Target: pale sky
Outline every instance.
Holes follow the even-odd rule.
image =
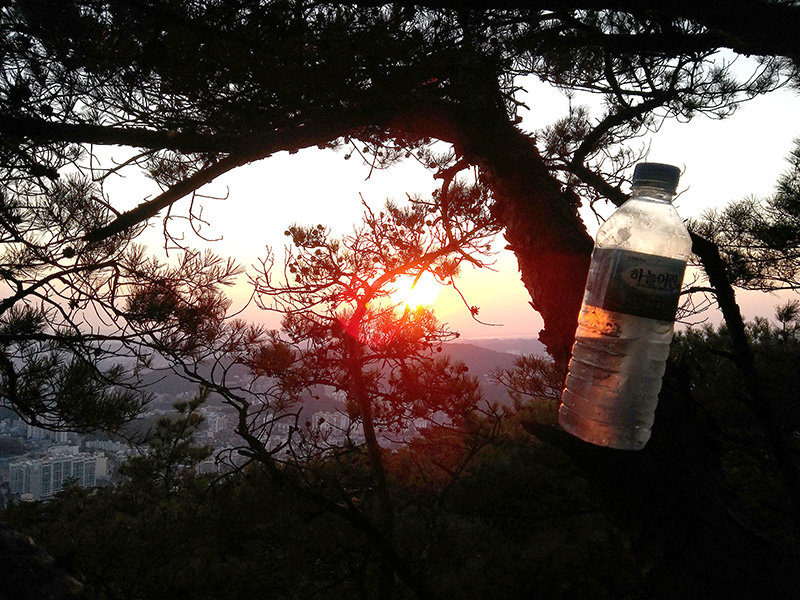
[[[283,256],[284,231],[289,224],[326,224],[338,235],[349,232],[362,215],[361,196],[373,207],[380,207],[387,198],[402,200],[407,193],[428,195],[439,186],[431,172],[412,160],[385,171],[371,171],[356,156],[345,162],[344,151],[310,149],[291,155],[284,152],[221,177],[200,191],[206,196],[228,196],[226,200],[202,199],[203,215],[210,223],[206,236],[224,238],[210,247],[221,256],[232,256],[245,266],[255,265],[267,246],[273,246],[279,259]],[[684,170],[675,207],[683,217],[699,216],[703,211],[749,195],[769,196],[779,175],[787,169],[786,158],[800,132],[800,100],[794,92],[781,90],[748,102],[727,120],[714,120],[700,116],[688,123],[666,122],[657,134],[630,142],[633,147],[650,144],[649,161],[675,164]],[[465,268],[459,285],[469,304],[480,307],[480,320],[500,325],[491,328],[474,322],[453,290],[444,289],[433,306],[439,319],[466,338],[497,337],[535,337],[542,326],[541,318],[529,307],[529,297],[521,283],[513,254],[500,252],[493,271]],[[537,84],[528,86],[530,94],[525,100],[531,111],[522,111],[522,128],[531,132],[566,114],[569,100],[554,89]],[[159,192],[154,184],[129,178],[114,180],[106,189],[116,207],[126,209]],[[761,315],[771,316],[778,299],[764,294],[738,294],[745,318]],[[159,218],[141,240],[153,248],[163,245]],[[250,292],[242,288],[232,296],[240,307]],[[263,319],[265,315],[254,309],[244,314],[248,318]],[[176,213],[186,213],[188,201],[184,199],[176,207]],[[188,234],[188,245],[203,245]],[[271,316],[265,322],[277,327],[277,317]],[[706,313],[712,322],[720,321],[716,313]],[[592,220],[587,223],[591,230],[597,227]]]

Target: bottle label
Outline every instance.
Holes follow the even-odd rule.
[[[587,281],[584,299],[584,304],[600,307],[605,310],[663,321],[674,321],[677,310],[686,263],[682,260],[620,249],[596,247],[593,253],[590,273]]]

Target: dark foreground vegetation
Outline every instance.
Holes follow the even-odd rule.
[[[797,508],[788,479],[796,476],[800,461],[800,408],[796,401],[800,384],[800,332],[795,312],[777,326],[762,318],[748,325],[763,394],[778,416],[794,473],[788,473],[743,397],[745,386],[730,357],[726,331],[710,327],[688,331],[676,338],[652,438],[643,452],[629,453],[592,447],[553,428],[555,402],[541,382],[543,364],[535,359],[520,360],[517,373],[503,373],[505,381],[516,381],[516,406],[461,472],[464,432],[442,432],[419,440],[386,458],[387,474],[395,512],[394,541],[399,563],[423,579],[430,598],[790,598],[800,582]],[[190,467],[205,454],[190,444],[194,411],[190,405],[171,424],[161,423],[148,456],[128,463],[125,482],[95,490],[69,489],[47,504],[17,504],[2,515],[15,529],[33,537],[65,569],[81,578],[92,597],[115,599],[180,598],[376,598],[385,556],[369,533],[292,485],[279,484],[257,464],[222,478],[195,475]],[[287,469],[287,477],[316,477],[316,486],[349,486],[349,501],[368,516],[378,507],[375,492],[362,484],[371,478],[362,450],[325,455],[302,470]],[[409,598],[419,594],[399,583],[390,597]],[[38,597],[19,588],[20,598]]]

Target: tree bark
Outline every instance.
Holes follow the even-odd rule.
[[[481,139],[474,135],[473,152],[479,157],[495,196],[495,212],[504,228],[508,247],[517,257],[522,280],[532,299],[531,306],[540,313],[546,325],[539,336],[559,368],[565,369],[570,356],[593,246],[593,242],[577,213],[577,203],[559,188],[558,184],[548,173],[530,138],[509,124],[498,124],[491,134]]]
[[[442,103],[412,106],[391,120],[391,130],[434,137],[453,144],[457,153],[469,163],[479,166],[493,194],[495,215],[504,227],[507,246],[516,256],[522,280],[532,299],[530,304],[543,318],[546,327],[540,332],[540,339],[559,367],[565,369],[570,356],[592,250],[593,242],[577,212],[579,199],[561,189],[559,182],[550,175],[531,138],[512,124],[500,104],[487,102],[482,104],[453,106]]]

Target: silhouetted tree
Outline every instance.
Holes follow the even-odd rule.
[[[181,597],[205,582],[198,565],[208,551],[203,542],[209,526],[203,519],[193,519],[201,500],[207,492],[211,477],[195,474],[195,465],[210,454],[210,448],[195,445],[194,435],[202,419],[198,411],[208,394],[203,392],[189,401],[177,404],[178,416],[161,418],[148,439],[149,447],[145,453],[131,458],[119,467],[125,478],[115,484],[91,490],[69,485],[49,502],[23,503],[11,507],[5,516],[18,528],[34,536],[62,566],[80,574],[98,597],[111,599],[159,597]],[[4,593],[11,597],[37,590],[38,582],[20,577]],[[46,588],[40,588],[39,593],[46,593]]]
[[[429,308],[401,306],[390,296],[399,277],[420,278],[425,272],[453,285],[462,263],[482,265],[497,227],[481,185],[452,181],[431,200],[412,198],[404,208],[389,202],[378,214],[366,208],[363,224],[341,239],[332,238],[324,225],[292,226],[285,232],[293,244],[282,271],[274,273],[272,253],[264,260],[262,272],[253,279],[258,305],[284,314],[281,330],[270,332],[232,320],[207,337],[189,336],[195,353],[187,353],[168,327],[150,334],[149,344],[160,351],[181,374],[217,392],[237,413],[237,432],[243,442],[237,453],[264,466],[274,481],[343,520],[365,537],[381,559],[380,597],[390,596],[396,576],[419,597],[430,597],[424,578],[414,571],[395,543],[395,502],[388,453],[403,450],[404,460],[418,463],[419,482],[436,496],[496,434],[501,413],[484,402],[477,380],[459,363],[438,356],[442,343],[458,336],[437,322]],[[303,401],[317,393],[343,394],[345,403],[338,408],[345,423],[312,422]],[[440,462],[422,462],[425,452],[440,452]],[[359,469],[333,468],[351,462],[364,465]],[[166,311],[172,320],[176,311]]]
[[[141,387],[141,370],[151,365],[154,350],[147,340],[168,328],[174,330],[170,343],[173,351],[189,355],[215,320],[222,318],[229,302],[219,295],[219,287],[232,282],[238,272],[233,262],[221,262],[214,256],[187,250],[170,266],[147,257],[143,248],[130,243],[129,235],[119,235],[91,245],[80,241],[86,228],[105,220],[112,211],[96,185],[86,178],[69,177],[62,180],[30,182],[2,189],[0,257],[5,297],[0,303],[0,401],[28,422],[45,428],[89,431],[99,428],[116,431],[139,413],[149,396]]]
[[[799,288],[800,258],[797,251],[800,246],[800,140],[796,140],[796,145],[788,158],[790,167],[777,181],[774,194],[766,198],[749,197],[732,202],[720,209],[712,209],[690,224],[694,229],[719,247],[732,281],[739,287],[767,291],[791,290]]]
[[[84,240],[96,242],[141,223],[221,174],[279,151],[315,146],[355,147],[375,167],[388,166],[434,138],[452,144],[461,165],[477,165],[484,174],[508,243],[519,259],[523,279],[546,325],[541,337],[559,363],[568,357],[591,243],[575,211],[580,199],[618,192],[624,169],[635,157],[619,149],[618,143],[656,126],[665,118],[687,119],[703,111],[725,117],[739,101],[770,90],[796,76],[797,52],[790,33],[800,17],[794,3],[747,0],[732,5],[677,3],[562,3],[533,7],[523,2],[418,3],[282,2],[146,2],[117,0],[109,2],[13,2],[2,9],[4,72],[0,129],[4,135],[5,181],[25,181],[52,175],[69,163],[73,145],[121,145],[138,148],[124,167],[143,168],[164,185],[164,192],[132,210],[83,229]],[[586,89],[603,95],[606,107],[595,123],[579,108],[548,130],[532,136],[516,128],[520,75],[532,75],[565,89]],[[762,57],[752,78],[738,82],[724,63],[710,60],[720,48]]]

